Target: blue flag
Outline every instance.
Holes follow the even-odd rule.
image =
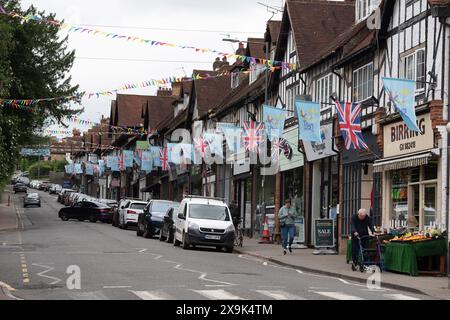
[[[265,128],[269,141],[273,141],[276,137],[278,139],[283,136],[286,114],[285,110],[266,105],[263,105],[263,121],[265,125]]]
[[[417,125],[417,120],[415,112],[415,94],[416,82],[412,80],[393,78],[388,78],[382,77],[382,82],[383,80],[385,90],[389,97],[389,99],[392,104],[399,113],[403,120],[411,131],[421,132]]]
[[[99,171],[99,175],[100,177],[104,175],[105,169],[105,164],[104,160],[100,160],[98,161]]]
[[[88,175],[93,176],[94,174],[94,169],[93,164],[87,163],[85,166],[85,174]]]
[[[120,161],[118,156],[110,156],[109,158],[111,171],[116,172],[120,172]]]
[[[320,104],[315,102],[305,101],[300,100],[296,98],[295,104],[296,110],[296,115],[298,119],[299,135],[299,139],[305,141],[318,142],[322,142],[320,123]]]
[[[152,171],[153,169],[152,155],[150,151],[142,151],[141,170],[147,172],[147,173]]]
[[[126,168],[132,168],[133,166],[133,162],[134,156],[133,151],[129,150],[124,150],[123,152],[124,160],[124,164]]]
[[[74,173],[77,174],[83,174],[82,165],[80,164],[75,164],[74,169]]]
[[[192,162],[192,145],[190,144],[176,143],[168,143],[167,145],[168,153],[168,157],[169,163],[173,163],[178,165],[184,163],[183,158],[186,159],[190,159]]]
[[[162,167],[161,156],[161,147],[157,147],[153,146],[149,148],[153,159],[153,166],[156,167]]]

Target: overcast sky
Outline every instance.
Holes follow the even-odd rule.
[[[67,24],[83,25],[90,28],[166,42],[202,47],[228,52],[234,52],[231,43],[222,41],[228,34],[233,38],[245,40],[249,37],[263,37],[267,20],[273,15],[264,7],[256,3],[260,2],[273,6],[281,7],[283,0],[157,0],[66,0],[62,1],[48,0],[21,0],[24,8],[32,4],[40,10],[56,13],[57,20],[65,20]],[[69,33],[69,47],[76,50],[76,58],[72,71],[73,84],[79,84],[81,91],[95,92],[117,88],[126,83],[133,83],[170,76],[191,75],[193,69],[211,69],[215,56],[211,54],[203,54],[184,49],[155,47],[119,40],[114,40],[83,34]],[[109,117],[111,97],[96,99],[83,99],[85,111],[81,118],[99,122],[102,115]],[[128,90],[122,93],[155,95],[155,88]],[[156,60],[158,61],[119,61],[107,59]],[[90,127],[75,126],[85,131]],[[281,14],[277,14],[273,19],[281,19]],[[67,32],[62,32],[60,36],[66,36]]]

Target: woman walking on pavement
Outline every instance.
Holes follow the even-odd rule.
[[[294,240],[296,227],[295,226],[295,222],[296,212],[291,206],[291,199],[286,199],[285,205],[280,210],[278,215],[281,231],[282,242],[283,250],[283,254],[286,255],[287,253],[286,249],[289,249],[289,252],[292,253],[292,245]]]

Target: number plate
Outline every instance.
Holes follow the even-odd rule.
[[[205,235],[205,239],[208,240],[220,240],[221,238],[221,236],[211,235]]]

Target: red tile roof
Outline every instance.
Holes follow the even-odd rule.
[[[143,105],[143,111],[144,121],[147,128],[145,129],[155,129],[159,123],[165,119],[169,116],[173,117],[174,111],[173,103],[177,99],[174,97],[163,97],[153,96],[147,98],[145,103]]]
[[[281,25],[281,21],[277,20],[269,20],[267,24],[267,30],[270,34],[271,41],[276,44],[277,43],[280,32]]]
[[[308,65],[316,59],[318,53],[331,43],[337,37],[354,24],[354,3],[348,1],[344,2],[328,1],[307,1],[287,0],[287,13],[289,16],[295,40],[300,66]],[[281,32],[287,32],[287,30],[283,30],[283,26],[285,26],[285,22],[283,22]],[[279,38],[287,38],[287,35],[281,34]]]
[[[142,112],[142,106],[149,96],[137,95],[133,95],[117,94],[116,102],[117,114],[117,119],[114,119],[114,125],[118,126],[131,127],[139,127],[143,125]]]
[[[265,51],[265,39],[263,38],[248,38],[247,43],[247,47],[246,56],[249,56],[254,58],[265,59],[266,56]]]

